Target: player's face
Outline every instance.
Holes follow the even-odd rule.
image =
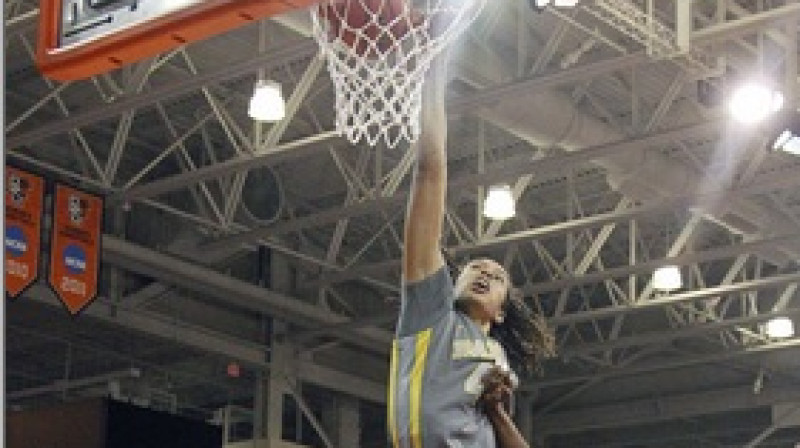
[[[505,269],[496,262],[488,259],[478,259],[470,262],[463,268],[456,281],[455,288],[456,296],[462,300],[466,299],[478,304],[479,319],[489,322],[499,322],[502,318],[502,308],[507,296],[509,285],[509,279]]]

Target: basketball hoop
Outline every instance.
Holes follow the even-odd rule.
[[[395,147],[402,139],[412,143],[418,138],[420,131],[421,88],[424,75],[434,58],[477,17],[487,0],[323,0],[312,12],[314,35],[327,59],[328,69],[335,87],[336,129],[355,144],[363,138],[373,147],[382,140],[390,147]]]

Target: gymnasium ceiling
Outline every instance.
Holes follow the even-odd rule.
[[[448,97],[450,182],[444,244],[455,261],[486,254],[505,263],[516,283],[556,329],[561,354],[524,385],[538,433],[554,447],[794,446],[800,431],[781,411],[800,402],[797,339],[772,340],[763,333],[762,325],[770,316],[799,316],[797,255],[800,251],[800,159],[768,150],[776,123],[750,128],[734,125],[725,113],[724,98],[743,78],[758,72],[771,79],[796,107],[799,4],[792,1],[694,0],[689,49],[677,46],[675,0],[659,1],[649,28],[644,0],[583,0],[578,8],[534,10],[526,1],[493,1],[452,51]],[[264,354],[275,341],[288,341],[305,398],[313,406],[333,391],[380,402],[387,364],[386,352],[398,300],[400,237],[411,163],[407,150],[353,145],[333,132],[333,89],[303,11],[248,26],[91,80],[61,84],[41,77],[32,63],[38,5],[31,0],[5,0],[6,161],[106,196],[101,296],[77,318],[70,318],[43,284],[6,305],[6,379],[8,406],[25,406],[101,392],[114,380],[124,393],[207,418],[226,405],[252,409],[256,378],[268,366]],[[245,111],[258,74],[282,83],[291,115],[279,125],[255,125]],[[487,222],[478,212],[487,186],[497,183],[511,184],[517,200],[517,217],[502,223]],[[685,287],[668,295],[654,292],[649,278],[656,266],[680,264]],[[238,379],[225,374],[231,361],[243,366]]]

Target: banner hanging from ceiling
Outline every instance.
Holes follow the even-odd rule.
[[[49,273],[49,284],[71,314],[75,315],[88,305],[97,295],[100,263],[100,247],[102,232],[102,224],[103,202],[102,198],[65,185],[57,184],[55,190]]]
[[[38,277],[41,248],[41,229],[45,182],[43,178],[13,167],[5,166],[5,285],[7,295],[11,298],[15,298],[36,281]]]

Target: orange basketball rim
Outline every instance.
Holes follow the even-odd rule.
[[[65,43],[63,27],[78,20],[77,7],[109,8],[127,2],[115,1],[76,2],[68,0],[40,0],[40,10],[37,52],[37,66],[46,77],[62,81],[85,79],[170,50],[185,44],[201,40],[265,18],[316,4],[319,0],[208,0],[188,2],[184,8],[112,30],[106,33],[82,40],[72,37],[72,41]],[[138,5],[147,1],[132,2],[131,12]],[[158,4],[160,0],[150,0],[151,4]],[[107,15],[108,23],[114,16]],[[82,30],[78,26],[76,33]]]

